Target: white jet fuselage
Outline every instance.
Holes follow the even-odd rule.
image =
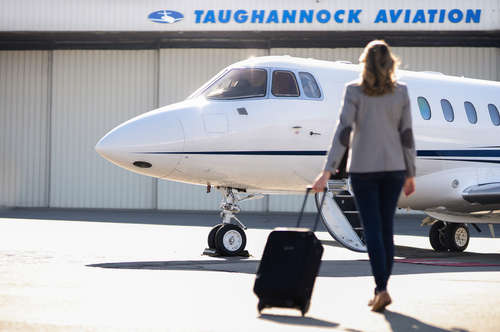
[[[323,168],[326,154],[331,142],[339,115],[341,100],[345,84],[359,77],[361,67],[356,65],[290,57],[253,58],[232,65],[211,80],[185,101],[148,112],[128,121],[109,132],[96,146],[97,151],[107,159],[124,168],[142,174],[187,183],[235,188],[264,193],[285,192],[303,192]],[[500,126],[493,124],[488,111],[489,104],[500,106],[500,83],[460,78],[433,73],[398,71],[398,78],[407,84],[409,90],[417,155],[417,192],[408,198],[400,197],[399,206],[420,210],[435,209],[448,211],[467,212],[500,209],[500,204],[480,205],[463,199],[462,194],[467,188],[483,184],[500,182]],[[213,100],[205,97],[202,92],[225,72],[236,68],[258,68],[268,71],[266,96],[262,97],[222,100]],[[275,70],[291,71],[298,77],[299,72],[307,72],[314,76],[321,90],[321,98],[308,98],[303,93],[298,97],[275,97],[271,91],[271,77]],[[423,96],[430,105],[431,117],[428,121],[422,118],[417,100]],[[444,119],[441,103],[442,98],[448,100],[453,107],[454,119],[450,122]],[[464,106],[465,101],[472,103],[477,113],[477,123],[469,122]],[[150,168],[134,166],[137,161],[149,162]]]

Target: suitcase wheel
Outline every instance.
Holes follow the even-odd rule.
[[[261,312],[265,307],[264,303],[260,300],[259,300],[257,308],[260,315]]]
[[[304,317],[307,312],[308,312],[310,305],[310,301],[307,301],[301,308],[302,317]]]

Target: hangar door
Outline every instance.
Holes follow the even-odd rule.
[[[205,188],[144,177],[118,168],[98,156],[93,148],[98,139],[115,126],[136,115],[183,99],[225,66],[251,56],[288,54],[293,56],[310,57],[329,60],[348,60],[356,63],[362,48],[318,49],[275,48],[269,49],[201,49],[117,50],[0,51],[0,206],[49,206],[53,207],[167,209],[184,210],[217,210],[220,198],[218,194],[205,195]],[[500,50],[496,48],[431,47],[423,48],[394,47],[395,53],[402,57],[402,69],[439,71],[447,74],[494,80],[500,80]],[[244,203],[243,210],[266,211],[297,211],[301,197],[283,195]]]
[[[157,88],[155,57],[155,51],[94,50],[88,51],[80,50],[54,51],[53,66],[51,140],[50,207],[121,208],[154,208],[153,200],[155,196],[152,179],[126,171],[110,163],[99,156],[94,149],[96,142],[107,132],[127,119],[154,108]]]

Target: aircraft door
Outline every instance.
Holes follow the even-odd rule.
[[[326,133],[325,130],[324,111],[324,98],[320,89],[314,77],[311,73],[302,71],[296,72],[284,69],[277,69],[272,72],[271,91],[271,99],[281,114],[281,125],[285,126],[284,131],[288,141],[287,144],[291,145],[297,148],[308,150],[315,149],[320,146]]]

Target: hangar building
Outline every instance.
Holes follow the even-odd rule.
[[[500,81],[500,0],[387,0],[383,1],[267,0],[234,1],[230,0],[196,1],[146,0],[2,0],[0,14],[0,206],[25,207],[213,210],[218,208],[218,194],[205,195],[205,188],[144,177],[116,167],[99,156],[93,149],[97,140],[115,126],[136,115],[183,99],[225,66],[251,56],[288,55],[330,60],[346,60],[356,63],[363,46],[373,38],[384,38],[402,59],[402,69],[441,72],[445,74]],[[299,196],[272,196],[242,205],[247,211],[297,211]]]

